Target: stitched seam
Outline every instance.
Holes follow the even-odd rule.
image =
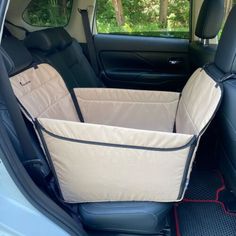
[[[47,109],[40,113],[38,116],[39,117],[48,111],[53,107],[58,104],[59,104],[60,101],[68,97],[70,97],[70,94],[68,94],[64,96],[54,102],[55,103],[50,104],[49,108],[48,106]]]
[[[124,102],[122,103],[129,102],[145,103],[151,103],[155,104],[156,103],[171,103],[175,102],[179,100],[179,95],[178,98],[175,99],[167,102],[163,101],[164,102],[156,101],[150,101],[152,102],[146,101],[126,101],[128,100],[122,101],[119,97],[118,99],[120,100],[111,100],[110,98],[106,99],[102,98],[101,100],[98,100],[98,98],[95,99],[97,100],[93,99],[81,97],[83,96],[81,94],[77,94],[75,89],[76,98],[77,97],[82,100],[85,101],[98,102],[100,101],[105,102]],[[159,100],[158,97],[157,99]]]
[[[180,100],[177,100],[169,102],[143,102],[129,101],[125,101],[109,100],[92,100],[86,99],[88,100],[83,99],[79,99],[81,100],[81,102],[102,103],[110,103],[115,102],[117,104],[123,104],[121,103],[128,104],[142,104],[146,105],[147,104],[154,105],[157,104],[155,105],[159,104],[157,105],[172,104],[177,102]]]

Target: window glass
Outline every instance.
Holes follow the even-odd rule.
[[[23,19],[29,24],[34,26],[45,27],[54,27],[63,26],[67,25],[70,17],[72,6],[72,0],[32,0],[25,10],[23,14]]]
[[[98,33],[123,34],[150,36],[168,37],[189,38],[189,32],[190,0],[97,0],[97,13],[96,20]]]

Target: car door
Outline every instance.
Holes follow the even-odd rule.
[[[102,78],[105,84],[109,87],[144,89],[150,89],[174,91],[181,90],[189,76],[189,64],[188,51],[190,30],[190,15],[191,5],[189,0],[140,1],[116,0],[97,0],[96,21],[97,33],[94,38],[97,55],[102,72]]]

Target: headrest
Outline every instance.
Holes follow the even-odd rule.
[[[236,73],[236,32],[235,28],[236,16],[236,6],[234,6],[229,15],[224,27],[220,41],[218,47],[215,58],[215,64],[222,72],[226,74],[230,73]]]
[[[13,37],[4,37],[2,40],[2,47],[6,53],[3,55],[6,65],[8,68],[9,75],[12,75],[17,73],[25,69],[31,65],[33,61],[33,59],[30,53],[24,45],[23,42]]]
[[[62,49],[66,47],[72,43],[72,39],[65,29],[60,27],[61,28],[51,28],[30,33],[25,40],[25,45],[29,48],[39,50],[46,52],[51,52],[57,49]]]
[[[202,39],[211,39],[216,37],[222,25],[224,17],[224,0],[204,0],[198,18],[195,34],[198,37]]]

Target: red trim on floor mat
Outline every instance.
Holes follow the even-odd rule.
[[[222,185],[218,190],[217,188],[216,195],[216,200],[218,201],[219,200],[219,196],[220,192],[223,192],[221,191],[225,190],[225,183],[223,177],[219,171],[216,171],[221,181]]]
[[[174,213],[176,229],[176,236],[181,236],[181,234],[180,230],[178,214],[177,207],[181,204],[185,202],[186,203],[211,203],[220,204],[223,209],[225,214],[231,216],[236,217],[236,213],[231,213],[227,211],[223,202],[219,201],[219,196],[222,191],[226,189],[225,184],[223,177],[219,171],[216,171],[221,181],[222,185],[222,186],[217,189],[216,192],[216,196],[215,200],[195,200],[184,198],[179,204],[175,204],[174,209]]]
[[[223,209],[225,214],[232,216],[236,216],[236,213],[232,213],[227,211],[227,209],[226,209],[224,204],[222,204],[224,203],[217,200],[195,200],[185,199],[181,202],[184,203],[184,202],[187,203],[211,203],[220,204]]]

